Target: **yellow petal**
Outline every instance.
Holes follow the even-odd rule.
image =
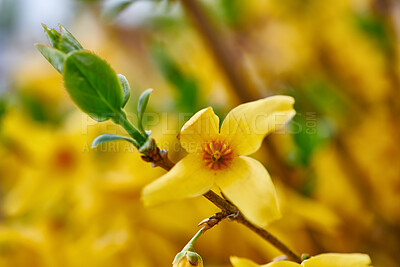
[[[267,134],[283,125],[292,118],[296,114],[293,108],[294,100],[291,96],[282,96],[278,95],[247,103],[240,105],[229,112],[222,124],[221,132],[238,155],[248,155],[257,151],[261,145],[262,141]]]
[[[263,265],[259,265],[248,259],[244,258],[235,257],[231,257],[230,260],[233,266],[234,267],[301,267],[301,265],[294,262],[288,261],[282,261],[274,262],[267,264]]]
[[[280,214],[277,199],[275,188],[267,171],[261,163],[254,159],[245,156],[241,156],[234,159],[230,167],[230,174],[222,176],[216,178],[215,182],[220,187],[222,191],[240,210],[244,214],[246,218],[261,226],[265,226],[269,223],[279,218]]]
[[[236,267],[259,267],[261,266],[248,259],[244,258],[234,257],[230,257],[230,260],[233,266]]]
[[[192,153],[196,152],[201,149],[203,144],[206,142],[208,142],[219,133],[219,118],[215,114],[212,108],[208,107],[199,111],[191,117],[191,119],[184,124],[179,135],[180,142],[187,152]]]
[[[185,198],[200,196],[209,190],[214,185],[214,176],[212,176],[204,166],[199,155],[195,154],[189,154],[175,165],[170,171],[144,188],[142,194],[142,199],[145,205],[153,205],[173,200],[177,200]]]
[[[321,254],[313,257],[303,262],[302,265],[305,267],[365,267],[370,266],[371,262],[370,257],[365,254],[360,254],[356,253],[352,254],[328,253],[326,254]]]
[[[290,261],[279,261],[275,262],[272,262],[268,264],[262,266],[265,267],[301,267],[301,265],[297,263]]]

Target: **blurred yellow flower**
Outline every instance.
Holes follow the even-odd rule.
[[[233,109],[224,120],[219,132],[219,119],[214,113],[211,107],[198,111],[183,127],[179,136],[181,144],[189,154],[172,168],[168,173],[144,188],[142,197],[146,205],[152,205],[171,200],[200,196],[212,188],[215,184],[222,190],[224,194],[236,204],[246,217],[256,223],[263,226],[276,219],[280,216],[274,187],[268,173],[262,164],[256,160],[245,156],[255,152],[260,148],[262,141],[266,135],[285,123],[294,116],[295,112],[293,108],[294,98],[287,96],[275,96],[240,105]]]
[[[371,266],[371,260],[369,256],[365,254],[361,254],[355,253],[351,254],[329,253],[325,253],[327,254],[322,254],[312,257],[309,259],[305,260],[300,264],[294,262],[288,261],[278,261],[263,265],[259,265],[247,259],[235,257],[231,257],[231,262],[234,267],[297,267],[295,266],[302,267],[364,267]]]

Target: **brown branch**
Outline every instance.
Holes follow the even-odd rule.
[[[203,232],[204,232],[210,229],[219,223],[219,222],[228,217],[231,215],[230,212],[226,211],[227,210],[222,210],[222,211],[217,213],[210,217],[200,222],[197,226],[203,226],[202,231]]]
[[[301,263],[301,259],[299,255],[298,255],[268,231],[255,225],[248,221],[236,206],[218,195],[214,192],[210,190],[203,195],[207,199],[211,202],[216,206],[222,210],[221,213],[216,213],[218,214],[211,217],[208,219],[215,219],[209,224],[205,222],[209,227],[207,230],[215,225],[224,218],[229,217],[234,220],[248,228],[275,247],[283,253],[290,259],[296,262]],[[167,155],[167,151],[159,149],[156,145],[152,149],[148,151],[141,158],[148,162],[151,162],[153,167],[160,167],[168,171],[174,166],[174,163],[170,161]]]
[[[211,50],[219,63],[226,76],[228,81],[241,100],[249,101],[255,99],[255,96],[251,94],[243,76],[237,61],[231,59],[235,54],[230,51],[230,47],[224,45],[219,39],[219,35],[210,24],[201,6],[194,0],[182,0],[181,2],[184,8],[191,16],[194,22],[205,37],[212,49]],[[234,220],[247,227],[268,242],[274,246],[283,253],[290,259],[301,264],[301,257],[294,252],[270,233],[266,230],[255,225],[248,221],[236,206],[229,202],[210,190],[203,195],[207,199],[222,210],[221,215],[224,215],[222,219],[229,216]],[[157,166],[169,171],[174,165],[168,158],[166,150],[160,150],[155,144],[152,149],[146,151],[142,157],[144,161],[151,162],[153,167]]]
[[[203,196],[213,203],[219,208],[222,210],[225,210],[230,212],[230,214],[237,214],[239,211],[239,209],[234,205],[224,199],[212,191],[211,190],[206,193]]]
[[[256,89],[252,88],[251,82],[250,87],[246,87],[240,65],[240,56],[237,50],[235,50],[229,41],[226,41],[208,16],[200,2],[196,0],[182,0],[181,3],[186,13],[191,20],[211,52],[220,68],[227,78],[233,90],[242,102],[246,102],[263,97],[260,93],[253,95],[248,92],[260,92]],[[367,209],[371,210],[375,214],[379,214],[379,210],[376,209],[376,204],[372,202],[370,196],[373,191],[368,181],[368,177],[362,167],[354,157],[348,150],[342,136],[338,135],[335,140],[338,150],[342,154],[339,158],[355,187]],[[392,46],[389,55],[389,76],[392,83],[392,91],[387,101],[392,117],[395,122],[399,121],[400,102],[398,97],[398,93],[394,88],[398,88],[399,80],[394,68],[397,57],[395,51]],[[295,174],[291,168],[278,157],[272,157],[273,163],[271,166],[275,172],[282,178],[285,184],[293,186],[292,178]],[[386,3],[387,9],[394,13],[396,9],[393,5],[395,0],[379,0]],[[267,140],[264,144],[270,154],[275,155],[274,150],[274,146]],[[381,221],[386,226],[391,226],[391,223],[380,216]],[[396,137],[400,136],[397,124],[394,124]],[[364,108],[361,102],[360,109]],[[396,10],[400,10],[399,6]]]
[[[150,148],[143,152],[143,154],[141,157],[144,161],[149,162],[151,163],[152,167],[160,167],[168,171],[175,165],[168,157],[168,151],[165,149],[160,149],[157,145],[153,138],[151,141]]]
[[[266,240],[275,247],[285,254],[288,258],[297,262],[300,263],[302,262],[301,257],[291,250],[282,242],[268,231],[253,224],[249,221],[241,214],[239,214],[236,219],[237,222],[245,226],[260,236],[265,240]]]

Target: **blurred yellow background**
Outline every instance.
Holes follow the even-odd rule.
[[[1,0],[0,8],[0,266],[64,266],[68,267],[93,266],[170,266],[175,255],[197,231],[196,224],[218,211],[212,204],[201,198],[170,203],[153,208],[144,208],[140,200],[141,188],[165,172],[142,161],[133,147],[122,142],[111,143],[90,150],[91,141],[101,133],[125,133],[110,122],[97,123],[76,108],[63,88],[61,77],[35,49],[33,43],[46,43],[40,22],[56,28],[58,22],[67,27],[85,47],[108,61],[115,70],[128,78],[132,91],[127,111],[134,117],[138,95],[148,88],[154,88],[146,117],[147,124],[160,146],[168,149],[174,163],[184,156],[176,137],[183,123],[199,109],[212,105],[221,118],[233,107],[243,102],[277,94],[292,95],[296,100],[297,115],[286,128],[268,137],[255,157],[267,167],[277,188],[283,217],[267,228],[299,253],[360,252],[369,254],[376,267],[394,267],[400,265],[400,63],[400,2],[395,0],[246,0],[198,0],[202,5],[206,20],[200,24],[194,10],[178,1],[136,1],[110,22],[103,14],[111,4],[100,1],[25,1]],[[281,253],[242,226],[224,220],[198,240],[195,250],[202,256],[206,266],[229,266],[229,256],[247,257],[259,263],[267,263]]]

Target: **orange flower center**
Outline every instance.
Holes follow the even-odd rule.
[[[214,170],[218,169],[222,169],[223,167],[227,167],[234,157],[233,152],[229,145],[222,141],[211,141],[204,146],[203,151],[204,152],[203,157],[206,166],[207,166]]]

